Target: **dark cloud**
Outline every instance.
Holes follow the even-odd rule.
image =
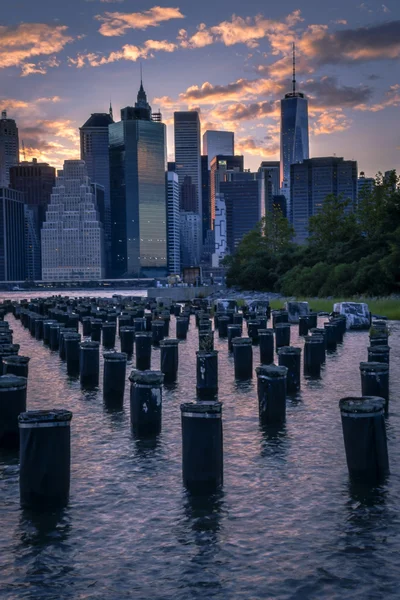
[[[305,55],[312,58],[319,64],[334,64],[358,62],[365,62],[373,60],[392,59],[400,57],[400,19],[375,25],[353,29],[340,30],[330,33],[326,27],[312,25],[304,35],[299,44]]]
[[[364,85],[355,87],[351,86],[343,86],[339,84],[336,78],[332,77],[324,77],[319,80],[313,79],[307,81],[301,85],[301,90],[314,98],[309,104],[316,106],[341,108],[348,107],[353,107],[367,102],[371,99],[373,91],[370,87]]]

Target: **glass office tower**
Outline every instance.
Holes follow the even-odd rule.
[[[308,102],[304,94],[296,91],[295,48],[293,44],[293,69],[292,92],[286,94],[284,99],[281,100],[281,122],[280,177],[281,193],[286,196],[287,204],[287,214],[290,215],[290,169],[291,165],[300,163],[309,158],[309,135],[308,112]]]
[[[114,277],[163,276],[167,274],[166,178],[166,139],[165,124],[152,120],[151,108],[147,102],[146,95],[141,84],[135,107],[125,107],[121,112],[122,121],[109,125],[110,179],[112,235],[112,260]]]

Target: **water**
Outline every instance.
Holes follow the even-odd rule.
[[[179,382],[163,391],[163,432],[155,444],[141,442],[132,436],[129,423],[129,388],[127,383],[124,410],[110,411],[103,405],[102,390],[82,392],[78,381],[67,376],[65,362],[36,340],[10,315],[15,341],[21,344],[20,354],[31,356],[28,396],[28,408],[60,407],[73,410],[71,499],[68,508],[58,513],[38,516],[19,508],[18,456],[0,452],[0,599],[152,599],[156,600],[221,599],[398,598],[398,557],[400,548],[399,409],[400,372],[397,368],[400,349],[400,323],[391,323],[391,406],[387,422],[391,474],[386,485],[363,493],[349,485],[337,400],[349,394],[360,395],[359,361],[367,359],[368,332],[349,332],[336,353],[328,356],[321,381],[302,380],[302,392],[288,400],[287,421],[284,430],[264,432],[259,428],[255,377],[251,383],[234,384],[233,359],[227,352],[227,340],[215,340],[219,352],[220,399],[224,404],[224,490],[214,498],[191,501],[181,484],[181,461],[180,402],[195,400],[195,355],[197,335],[193,319],[188,340],[180,344]],[[292,329],[292,345],[303,346],[295,325]],[[153,350],[153,368],[159,368],[159,350]],[[258,365],[258,348],[254,349],[254,365]],[[171,334],[175,333],[175,318],[171,319]]]

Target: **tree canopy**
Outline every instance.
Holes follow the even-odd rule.
[[[301,246],[293,243],[294,231],[277,206],[254,229],[245,235],[234,254],[225,258],[227,268],[227,284],[247,289],[275,291],[288,295],[311,295],[316,296],[339,295],[384,295],[400,292],[400,180],[394,171],[388,178],[379,173],[373,190],[363,189],[354,208],[347,199],[331,195],[326,198],[319,213],[310,218],[308,242]]]

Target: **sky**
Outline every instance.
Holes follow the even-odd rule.
[[[158,0],[145,2],[140,0],[14,0],[2,6],[0,17],[0,108],[17,120],[27,161],[34,157],[60,168],[65,159],[79,158],[79,129],[93,112],[107,112],[111,99],[115,120],[119,120],[120,109],[135,102],[140,82],[140,67],[142,63],[144,87],[154,111],[160,109],[168,130],[168,159],[173,160],[173,111],[199,109],[203,132],[210,128],[235,131],[235,154],[245,154],[245,168],[256,170],[262,160],[279,160],[280,100],[291,88],[291,47],[296,42],[298,87],[309,99],[310,157],[335,155],[358,161],[358,169],[373,177],[378,172],[400,167],[400,0],[377,1],[341,0],[330,2],[318,0],[217,0]]]

